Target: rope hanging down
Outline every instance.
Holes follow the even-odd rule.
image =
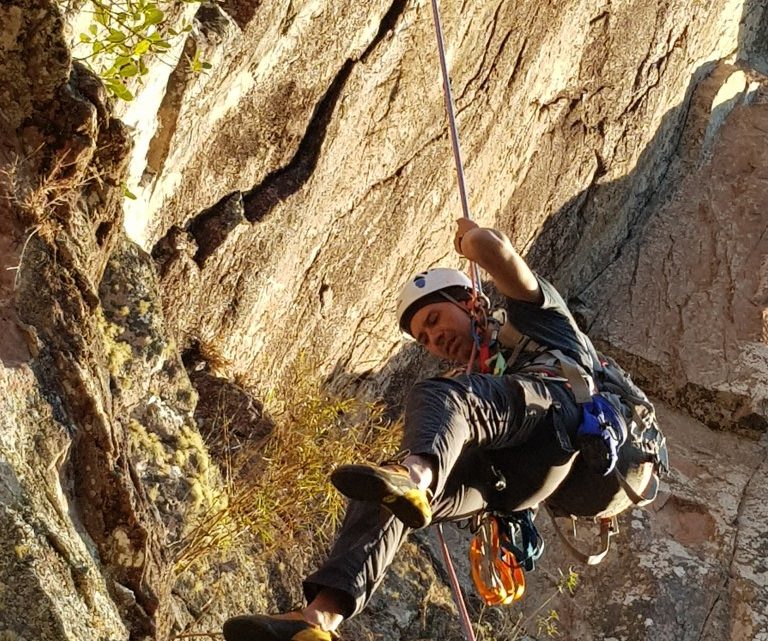
[[[454,104],[446,60],[442,24],[439,7],[437,0],[432,0],[431,4],[441,70],[442,75],[445,106],[448,120],[452,146],[457,175],[458,186],[463,216],[468,220],[472,220],[469,208],[460,143],[456,121]],[[482,287],[477,266],[470,260],[470,274],[474,287],[478,294],[482,294]]]
[[[461,152],[457,128],[452,94],[445,56],[445,51],[441,19],[437,0],[432,0],[432,10],[441,69],[446,110],[448,118],[463,216],[467,219],[471,220],[468,203]],[[467,641],[476,641],[470,618],[468,614],[459,583],[442,530],[442,525],[438,524],[437,533],[447,568],[453,593],[459,612],[460,619]],[[477,266],[470,260],[470,274],[477,299],[482,293],[482,287]],[[467,372],[471,371],[477,350],[476,343],[473,349]]]

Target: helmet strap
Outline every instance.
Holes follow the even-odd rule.
[[[468,309],[457,300],[453,297],[442,290],[439,290],[437,293],[448,301],[456,305],[466,313],[469,315],[471,315]]]
[[[484,305],[478,303],[479,299],[475,294],[469,300],[470,304],[469,308],[453,297],[443,291],[437,292],[444,298],[458,307],[472,319],[472,333],[474,339],[479,348],[481,341],[481,336],[488,324],[488,320]]]
[[[471,321],[471,332],[474,343],[474,347],[468,368],[468,372],[474,369],[476,356],[480,373],[487,373],[491,372],[490,362],[497,346],[495,341],[489,334],[489,319],[486,307],[475,290],[469,300],[469,308],[447,293],[440,290],[439,294],[448,301],[454,304],[467,314]]]
[[[470,317],[471,323],[471,332],[475,347],[467,371],[474,369],[475,357],[479,358],[477,363],[480,373],[500,373],[500,368],[497,336],[498,338],[499,323],[494,319],[490,319],[483,301],[475,291],[469,301],[469,308],[452,296],[443,291],[438,291],[441,296],[458,307]],[[493,330],[489,330],[491,324],[495,325]]]

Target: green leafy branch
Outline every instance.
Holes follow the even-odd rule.
[[[148,64],[151,57],[161,57],[172,47],[171,40],[191,30],[191,24],[186,23],[176,28],[168,24],[168,15],[175,8],[185,4],[198,4],[200,0],[169,0],[162,2],[147,0],[88,0],[93,19],[86,32],[80,34],[79,41],[89,48],[89,52],[78,59],[88,64],[103,80],[110,94],[126,101],[131,101],[134,97],[126,84],[133,79],[140,81],[148,72]],[[198,54],[190,63],[192,70],[197,73],[210,68],[210,64],[200,60]]]

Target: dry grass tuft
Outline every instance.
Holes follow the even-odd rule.
[[[75,162],[68,162],[66,154],[56,157],[50,169],[43,175],[32,174],[30,170],[33,164],[31,158],[41,150],[37,150],[30,157],[24,158],[16,156],[12,163],[0,170],[0,198],[6,203],[13,215],[26,230],[17,266],[8,268],[17,271],[14,286],[18,286],[18,274],[30,241],[35,235],[39,235],[49,242],[53,242],[58,228],[56,212],[73,207],[87,184],[99,178],[95,175],[85,177],[77,171],[72,171],[75,166]]]
[[[379,460],[394,453],[400,440],[400,426],[384,420],[382,409],[376,405],[351,398],[338,398],[325,393],[313,377],[316,369],[304,358],[291,380],[270,394],[264,405],[275,422],[275,428],[265,443],[256,451],[246,443],[239,443],[240,448],[226,462],[224,491],[209,510],[176,546],[175,564],[178,572],[253,535],[268,552],[294,548],[298,543],[308,555],[325,549],[343,516],[347,501],[329,483],[329,473],[340,463]],[[226,432],[228,424],[224,419],[221,428]]]
[[[516,615],[510,610],[500,607],[483,606],[477,622],[476,629],[478,641],[496,641],[501,638],[507,641],[519,641],[530,638],[543,639],[565,638],[560,627],[560,618],[557,609],[549,607],[555,598],[565,595],[573,597],[579,584],[579,574],[570,566],[565,574],[560,568],[557,577],[551,577],[554,590],[526,616],[520,611]]]
[[[17,156],[9,166],[1,171],[5,188],[4,198],[15,208],[24,223],[41,227],[54,218],[57,210],[61,207],[71,207],[80,195],[83,187],[98,177],[94,175],[84,176],[79,172],[73,170],[77,163],[67,160],[67,154],[56,156],[49,170],[42,175],[30,176],[27,167],[31,166],[30,159],[25,159]]]

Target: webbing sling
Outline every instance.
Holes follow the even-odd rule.
[[[587,565],[597,565],[604,559],[610,548],[610,540],[613,535],[618,533],[618,524],[615,516],[608,518],[600,519],[600,540],[601,546],[598,552],[591,554],[583,552],[576,547],[565,535],[562,531],[558,523],[554,514],[548,504],[544,502],[546,510],[550,517],[557,535],[569,550],[575,558]]]

